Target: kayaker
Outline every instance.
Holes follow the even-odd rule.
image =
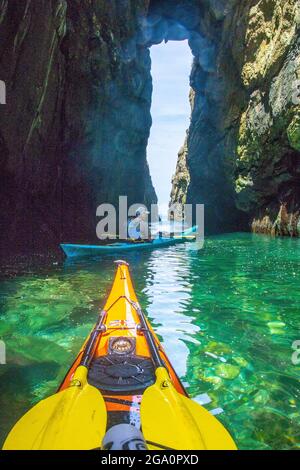
[[[149,233],[149,229],[148,218],[149,212],[145,209],[147,208],[140,206],[136,211],[136,215],[134,219],[130,221],[128,225],[128,229],[129,237],[134,240],[141,240],[145,241],[150,239]]]

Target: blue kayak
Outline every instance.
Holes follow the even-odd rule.
[[[155,249],[182,243],[190,240],[194,240],[193,233],[197,231],[197,226],[195,226],[172,238],[162,237],[154,239],[150,242],[120,242],[104,245],[92,245],[70,244],[62,244],[60,245],[65,254],[68,258],[77,257],[91,257],[103,254],[126,251],[142,250],[147,249]]]

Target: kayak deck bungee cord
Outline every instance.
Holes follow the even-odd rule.
[[[189,398],[183,386],[139,304],[133,287],[128,264],[123,261],[117,261],[117,269],[110,293],[94,327],[64,379],[56,394],[38,403],[19,420],[9,434],[4,444],[4,449],[25,450],[29,449],[42,450],[87,450],[96,449],[119,450],[166,450],[216,450],[221,449],[232,450],[236,449],[235,443],[223,425],[204,408]]]

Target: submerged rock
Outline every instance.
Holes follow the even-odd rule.
[[[270,333],[276,335],[284,334],[284,329],[286,325],[284,322],[278,321],[274,321],[272,322],[268,322],[267,324],[270,330]]]
[[[220,356],[224,355],[228,355],[232,354],[232,349],[226,344],[221,342],[211,341],[210,341],[206,347],[206,349],[208,352],[216,354]]]
[[[232,380],[236,378],[239,374],[240,372],[240,368],[237,366],[229,364],[221,364],[216,367],[216,372],[218,376],[225,379]]]
[[[64,365],[70,361],[70,354],[63,348],[51,341],[35,336],[26,336],[16,335],[6,340],[7,350],[7,363],[11,366],[12,364],[22,366],[37,363],[42,363],[53,362],[59,364]]]
[[[219,388],[222,384],[222,378],[218,377],[219,376],[212,375],[207,371],[206,370],[202,376],[201,374],[201,380],[208,383],[213,384],[215,388]]]

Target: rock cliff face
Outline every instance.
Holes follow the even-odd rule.
[[[195,103],[189,132],[187,166],[190,173],[190,184],[187,190],[187,201],[205,202],[208,219],[207,227],[215,231],[229,228],[248,227],[253,219],[252,230],[265,233],[291,234],[286,224],[285,230],[278,230],[278,218],[281,219],[283,203],[288,211],[288,218],[294,226],[299,226],[300,186],[299,119],[300,105],[300,65],[299,2],[292,0],[283,2],[278,0],[210,2],[209,19],[201,33],[211,37],[215,45],[215,67],[207,72],[196,56],[191,76],[191,85],[195,92]],[[218,9],[214,11],[213,4],[218,4]],[[173,182],[177,185],[176,175]],[[175,187],[172,194],[176,196]]]
[[[172,186],[171,199],[172,203],[180,205],[179,207],[187,203],[187,189],[189,185],[190,181],[190,175],[187,166],[188,148],[187,143],[188,135],[183,146],[178,153],[178,157],[175,175],[172,180]],[[180,209],[179,217],[181,217],[181,209]]]
[[[103,202],[118,203],[118,195],[128,195],[129,202],[153,203],[156,199],[146,160],[146,148],[151,122],[150,109],[152,88],[149,49],[137,43],[138,19],[146,14],[148,2],[143,0],[69,0],[0,0],[0,78],[5,81],[7,88],[7,105],[0,108],[0,149],[1,171],[0,204],[1,218],[0,245],[3,251],[11,247],[16,251],[32,251],[55,247],[63,240],[95,240],[96,207]]]
[[[280,207],[284,205],[292,223],[298,225],[300,162],[300,133],[299,2],[295,0],[90,0],[0,0],[0,80],[5,80],[7,91],[7,104],[0,107],[0,159],[1,171],[0,204],[1,218],[0,245],[2,250],[31,251],[56,247],[60,241],[95,241],[96,207],[103,202],[117,203],[119,195],[127,194],[130,202],[150,203],[156,201],[147,163],[146,150],[151,123],[150,113],[152,86],[149,47],[165,40],[188,40],[195,59],[191,73],[192,101],[191,125],[173,182],[172,200],[206,204],[206,228],[211,232],[235,230],[252,226],[254,230],[281,233],[275,224]]]
[[[170,199],[170,206],[169,217],[181,220],[184,215],[183,207],[187,202],[187,192],[189,187],[190,181],[190,173],[187,165],[188,155],[188,140],[189,136],[187,131],[186,138],[183,145],[178,154],[178,156],[175,174],[172,179],[172,189]],[[194,99],[195,95],[193,90],[191,88],[190,95],[190,100],[191,110],[193,110],[194,104]]]
[[[299,80],[300,76],[300,6],[298,1],[289,0],[284,2],[274,1],[266,1],[253,4],[241,14],[247,13],[248,21],[245,37],[244,59],[239,61],[243,86],[247,93],[247,101],[239,120],[239,126],[237,147],[236,182],[237,204],[241,209],[262,219],[269,216],[276,233],[276,217],[280,206],[283,202],[295,216],[300,205],[300,154],[299,150],[300,106]]]

